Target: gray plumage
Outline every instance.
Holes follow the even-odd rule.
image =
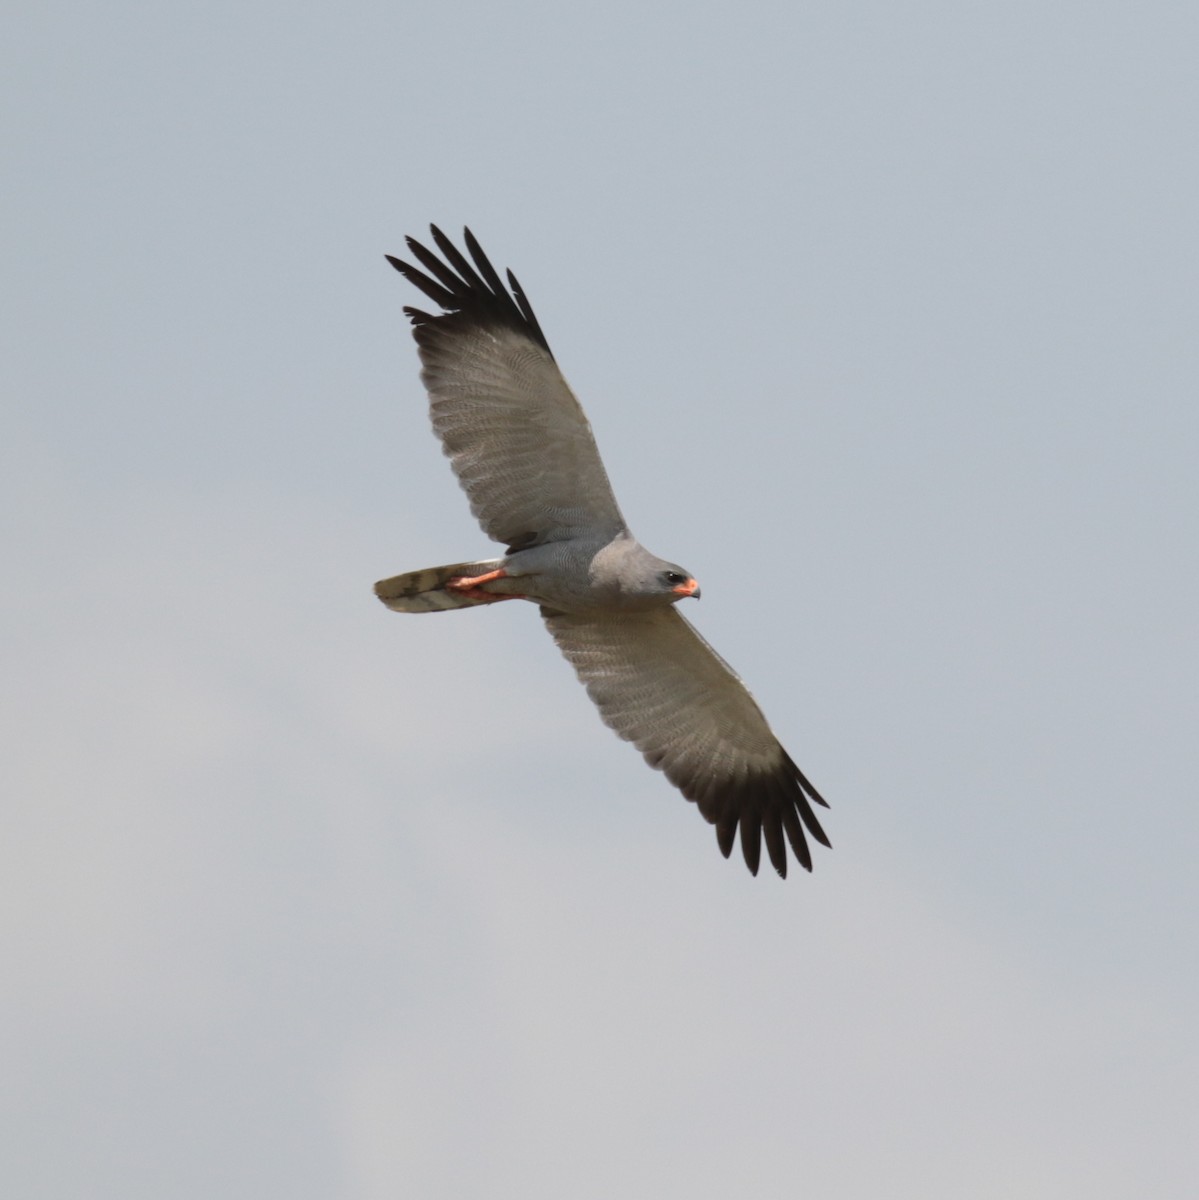
[[[551,634],[612,730],[636,746],[714,824],[721,852],[729,856],[739,828],[744,861],[756,875],[763,837],[771,863],[782,877],[787,873],[786,844],[803,867],[812,868],[806,835],[829,846],[811,805],[826,803],[787,754],[741,680],[673,606],[683,597],[700,595],[694,579],[682,567],[652,555],[633,538],[619,510],[584,412],[562,376],[525,294],[510,271],[503,282],[468,229],[464,232],[469,259],[434,225],[432,236],[442,258],[410,237],[406,243],[422,269],[389,256],[390,263],[443,311],[405,308],[415,330],[434,429],[485,533],[509,550],[502,558],[454,564],[395,576],[376,585],[376,594],[393,611],[426,613],[521,598],[536,602]]]

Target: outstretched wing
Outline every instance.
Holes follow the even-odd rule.
[[[674,608],[624,615],[579,615],[542,608],[542,615],[559,648],[574,667],[605,722],[621,737],[634,743],[650,765],[661,770],[715,827],[720,850],[729,856],[740,824],[742,853],[751,872],[757,873],[763,834],[770,860],[781,876],[786,876],[787,860],[784,835],[800,865],[811,871],[812,862],[804,831],[826,847],[830,844],[813,811],[812,803],[828,806],[777,740],[753,698],[735,673]]]
[[[472,264],[435,225],[431,227],[433,239],[444,260],[410,237],[406,243],[424,271],[388,255],[388,261],[444,311],[434,314],[407,307],[423,366],[422,379],[429,394],[433,426],[470,501],[472,511],[489,537],[509,546],[526,546],[588,532],[617,534],[625,526],[583,410],[558,369],[529,302],[511,271],[506,287],[468,229],[464,236]]]

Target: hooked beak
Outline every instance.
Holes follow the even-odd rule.
[[[701,593],[698,583],[694,578],[689,578],[687,581],[672,588],[672,591],[682,597],[691,597],[696,599],[700,599]]]

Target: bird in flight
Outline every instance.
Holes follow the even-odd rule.
[[[830,846],[812,807],[827,804],[779,742],[743,682],[675,607],[680,600],[701,595],[696,579],[683,567],[652,555],[633,537],[619,509],[587,419],[557,365],[528,299],[511,270],[503,281],[468,228],[463,234],[469,259],[435,226],[430,229],[439,255],[410,237],[406,244],[419,267],[388,255],[388,261],[440,311],[404,308],[413,326],[435,431],[484,533],[507,548],[504,556],[408,572],[376,583],[375,594],[393,612],[437,612],[521,599],[536,603],[550,634],[585,686],[605,723],[644,754],[714,826],[720,851],[729,857],[739,828],[743,860],[756,876],[763,842],[779,876],[787,876],[787,844],[805,870],[813,867],[807,837]]]

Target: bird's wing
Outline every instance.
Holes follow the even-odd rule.
[[[625,527],[584,412],[559,371],[528,300],[511,271],[506,287],[468,229],[464,234],[470,262],[435,225],[431,235],[444,260],[410,237],[406,243],[423,270],[388,255],[390,263],[444,311],[434,314],[407,307],[423,366],[422,378],[430,398],[432,422],[480,524],[492,539],[517,548],[568,537],[583,531],[615,535]]]
[[[763,834],[771,863],[785,877],[787,864],[784,834],[801,866],[812,869],[805,831],[825,846],[830,844],[814,813],[812,802],[828,807],[777,740],[756,703],[737,675],[673,607],[648,613],[581,615],[542,608],[542,615],[559,648],[574,667],[606,722],[619,736],[634,743],[650,765],[662,771],[716,828],[719,846],[726,857],[730,854],[739,824],[744,861],[756,875]]]

